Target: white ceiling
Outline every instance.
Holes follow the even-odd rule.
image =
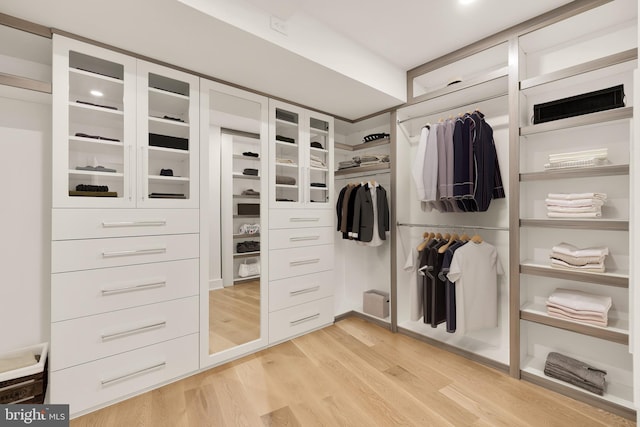
[[[0,12],[66,31],[271,95],[293,101],[349,119],[355,119],[402,103],[406,100],[405,73],[409,69],[571,1],[565,0],[514,1],[510,0],[481,0],[464,7],[455,0],[403,0],[398,2],[362,0],[113,0],[102,2],[82,0],[0,0]],[[286,35],[271,29],[271,16],[278,17],[286,28]]]

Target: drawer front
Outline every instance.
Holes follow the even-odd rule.
[[[63,241],[52,241],[52,273],[121,266],[195,258],[199,255],[198,234],[185,234],[181,235],[151,236]]]
[[[331,324],[334,319],[333,308],[333,298],[329,297],[272,313],[269,314],[269,339],[270,343],[278,342],[304,333],[317,328]]]
[[[52,323],[51,332],[52,349],[50,360],[50,369],[54,371],[157,343],[197,332],[199,323],[198,314],[198,296],[176,300],[87,317]]]
[[[51,320],[54,322],[144,305],[195,295],[199,294],[199,261],[194,259],[93,270],[52,274],[51,307]]]
[[[304,248],[280,249],[269,251],[269,276],[270,280],[276,280],[325,271],[332,270],[334,265],[334,260],[333,245],[322,245],[320,246],[312,246]]]
[[[333,244],[334,234],[335,232],[333,227],[314,227],[316,228],[296,229],[278,229],[269,231],[269,249],[280,249],[311,246],[329,244]]]
[[[271,209],[269,213],[269,229],[297,228],[322,227],[334,227],[335,220],[334,217],[336,215],[334,209],[322,210],[279,209],[278,209]]]
[[[50,373],[49,392],[51,404],[70,404],[70,413],[74,414],[105,403],[130,395],[153,386],[198,370],[198,334],[193,334],[184,337],[154,345],[74,367]]]
[[[154,235],[199,233],[199,214],[197,209],[165,209],[161,210],[133,209],[52,209],[52,240],[60,240],[118,237]]]
[[[269,311],[272,312],[316,300],[332,296],[335,276],[333,270],[290,278],[280,280],[270,281],[269,286]]]

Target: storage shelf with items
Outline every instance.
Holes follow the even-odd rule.
[[[632,203],[629,157],[634,98],[633,71],[637,66],[637,3],[626,0],[606,4],[519,36],[519,220],[520,267],[519,286],[510,296],[519,300],[520,356],[511,362],[519,365],[522,377],[626,416],[632,414],[632,364],[628,356],[629,322],[630,210]],[[602,398],[544,373],[545,360],[550,352],[558,352],[607,371],[605,392]],[[590,300],[609,299],[613,304],[596,315],[571,307],[558,307],[548,302],[558,290]],[[608,254],[604,256],[567,256],[563,248],[575,248],[572,254]]]

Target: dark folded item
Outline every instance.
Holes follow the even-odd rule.
[[[373,133],[375,134],[370,134],[366,136],[363,138],[363,142],[369,142],[377,140],[386,138],[390,136],[388,133]]]
[[[249,168],[245,168],[243,171],[243,175],[258,176],[258,169]]]
[[[109,109],[113,110],[117,110],[117,107],[110,106],[106,105],[97,104],[85,101],[77,100],[76,99],[76,103],[88,105],[97,107]]]
[[[186,122],[182,119],[177,117],[167,116],[169,115],[165,115],[161,118],[174,121],[183,122],[183,123]]]
[[[299,118],[297,114],[278,109],[276,109],[276,119],[286,121],[292,123],[296,123],[298,122],[297,118]]]
[[[260,213],[260,204],[256,203],[238,203],[237,206],[237,211],[238,215],[259,215]]]
[[[237,243],[236,248],[236,252],[238,253],[259,252],[260,250],[260,242],[258,241],[245,241]]]
[[[261,193],[252,189],[246,189],[248,190],[243,190],[241,193],[241,195],[250,196],[259,196],[260,194]]]
[[[276,198],[276,201],[283,202],[294,202],[294,200],[285,198]]]
[[[260,156],[259,155],[258,153],[248,152],[243,152],[242,154],[243,156],[254,157],[256,158]]]
[[[82,167],[80,166],[76,166],[76,170],[94,171],[101,172],[106,172],[113,173],[117,172],[116,169],[108,168],[107,168],[103,166],[94,166],[96,167],[90,166],[86,166]]]
[[[149,194],[149,198],[154,198],[173,199],[186,199],[186,198],[185,194],[181,193],[163,193],[153,192]]]
[[[75,136],[89,138],[103,140],[109,141],[120,142],[120,140],[118,139],[105,137],[97,135],[91,135],[84,133],[77,132],[76,134],[75,132]]]
[[[171,169],[161,169],[160,174],[162,176],[173,176],[173,170]]]
[[[82,184],[78,184],[75,189],[76,191],[80,191],[101,192],[107,192],[109,191],[108,186],[104,185],[96,185]]]
[[[101,191],[76,191],[70,190],[69,192],[69,196],[74,196],[95,197],[117,197],[117,192]]]
[[[280,135],[276,135],[276,140],[278,141],[290,143],[295,144],[295,140],[296,139],[287,137]]]
[[[348,164],[340,164],[338,170],[341,170],[346,169],[359,167],[360,165],[356,163],[351,162]]]
[[[184,150],[188,150],[188,139],[164,135],[149,133],[149,145],[159,147],[177,149]]]
[[[310,183],[310,186],[313,187],[325,188],[328,186],[324,183],[315,183],[314,182]]]
[[[316,148],[323,149],[323,145],[322,147],[321,143],[317,142],[313,141],[315,142],[311,142],[310,146],[314,148]]]
[[[548,354],[544,370],[545,375],[564,381],[597,394],[602,395],[605,388],[605,379],[606,371],[595,368],[583,362],[555,352],[552,352]]]
[[[291,185],[295,185],[297,180],[293,177],[280,175],[276,175],[276,184]]]

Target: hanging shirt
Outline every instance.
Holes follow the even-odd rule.
[[[497,249],[492,245],[484,241],[480,243],[470,242],[455,251],[447,278],[451,281],[456,283],[455,295],[456,301],[456,322],[457,332],[463,333],[481,329],[498,327],[498,286],[497,275],[502,275],[504,272],[498,256]]]
[[[412,247],[406,260],[404,267],[403,266],[404,271],[411,273],[409,281],[410,309],[410,321],[418,321],[423,315],[423,289],[422,276],[418,277],[417,271],[418,261],[418,251]]]
[[[480,111],[476,111],[470,116],[474,122],[474,133],[473,148],[476,171],[475,178],[473,196],[478,211],[486,211],[490,203],[493,198],[505,198],[505,194],[502,182],[495,144],[493,137],[493,130],[489,124],[484,120],[484,116]]]
[[[412,167],[412,177],[416,186],[418,200],[425,200],[426,196],[425,192],[424,171],[426,158],[425,158],[427,143],[429,132],[429,126],[422,127],[417,152]]]

